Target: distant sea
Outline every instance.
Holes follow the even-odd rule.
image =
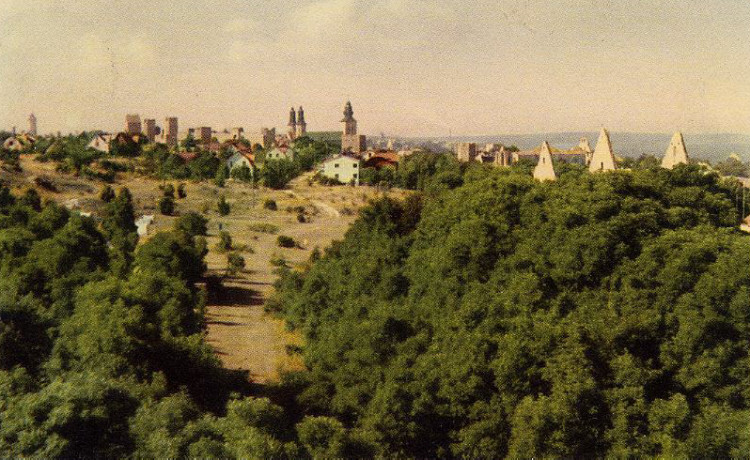
[[[577,146],[581,137],[587,137],[592,149],[595,148],[599,132],[568,132],[566,133],[550,133],[515,135],[462,136],[423,138],[416,138],[408,139],[409,142],[419,142],[430,141],[438,143],[451,142],[475,142],[479,144],[492,143],[501,143],[507,146],[514,145],[523,150],[531,149],[537,147],[546,139],[553,147],[565,149]],[[684,134],[684,139],[690,158],[708,160],[713,163],[726,159],[730,154],[735,153],[744,161],[750,161],[750,135],[734,134]],[[672,134],[649,133],[610,132],[610,138],[615,154],[622,156],[637,157],[643,154],[651,154],[661,157],[669,144]]]

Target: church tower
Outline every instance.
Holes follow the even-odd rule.
[[[306,135],[306,123],[304,117],[304,111],[302,106],[300,106],[297,114],[296,135],[297,138],[302,137]]]
[[[366,136],[357,134],[357,122],[353,116],[353,111],[351,103],[348,100],[343,111],[344,117],[341,121],[344,125],[344,129],[342,133],[342,151],[357,154],[359,154],[366,151]]]
[[[288,131],[288,135],[291,140],[294,140],[296,135],[297,129],[297,124],[295,110],[293,107],[290,110],[289,117],[289,121],[288,125],[289,129]]]

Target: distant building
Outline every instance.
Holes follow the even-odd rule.
[[[304,115],[304,111],[302,106],[300,106],[297,115],[297,120],[296,127],[295,138],[297,138],[305,136],[307,132],[306,129],[306,124]]]
[[[87,147],[105,153],[109,153],[111,136],[100,134],[96,134],[93,138],[87,145]]]
[[[287,145],[281,145],[278,146],[267,152],[265,156],[266,160],[277,160],[282,159],[293,160],[295,155],[295,150]]]
[[[31,113],[28,120],[29,124],[29,129],[28,133],[32,136],[37,136],[37,120],[34,114],[32,113]]]
[[[145,134],[148,140],[153,143],[156,138],[156,119],[145,119],[143,120],[145,127]]]
[[[331,179],[335,179],[342,183],[352,183],[359,186],[360,172],[360,166],[361,162],[359,157],[350,154],[344,153],[328,158],[320,164],[318,172],[322,175]]]
[[[476,143],[463,142],[455,144],[455,151],[457,159],[462,162],[468,162],[475,161],[477,154]]]
[[[234,140],[238,140],[244,138],[244,129],[241,127],[235,127],[231,129],[231,138]]]
[[[676,132],[673,136],[662,160],[661,167],[668,169],[672,169],[679,164],[688,164],[689,159],[681,132]]]
[[[391,151],[391,152],[385,151],[387,152],[375,152],[368,156],[368,157],[364,162],[363,167],[367,168],[371,167],[378,170],[387,167],[397,168],[402,157],[396,153]]]
[[[176,147],[178,144],[178,117],[169,117],[165,119],[165,128],[163,132],[163,138],[166,145],[170,147]]]
[[[247,137],[248,141],[254,146],[259,145],[264,149],[268,149],[273,147],[276,142],[276,128],[261,128],[255,135],[251,135]]]
[[[541,147],[538,161],[533,171],[533,177],[538,180],[543,181],[549,180],[552,181],[556,180],[556,174],[554,170],[550,147],[547,141],[544,141]]]
[[[139,114],[126,114],[125,132],[131,135],[141,134],[142,130],[141,122]]]
[[[212,137],[212,131],[211,127],[200,127],[199,133],[200,132],[199,142],[203,143],[204,144],[210,144]]]
[[[254,161],[254,157],[252,154],[245,151],[235,150],[233,154],[226,160],[226,165],[230,171],[236,167],[247,166],[252,172]]]
[[[597,143],[596,147],[591,157],[589,165],[589,170],[592,172],[615,170],[616,168],[615,160],[611,144],[609,135],[606,129],[602,127]]]
[[[29,134],[18,134],[10,137],[5,140],[2,145],[4,149],[12,151],[21,151],[30,148],[34,145],[35,141],[35,137]]]
[[[344,130],[342,136],[342,152],[360,153],[367,150],[366,136],[357,134],[357,122],[353,115],[353,111],[351,103],[348,100],[343,111],[344,117],[341,121],[344,125]]]
[[[294,140],[296,135],[296,127],[297,123],[296,118],[296,113],[294,107],[291,107],[289,113],[288,132],[288,136],[290,140]]]

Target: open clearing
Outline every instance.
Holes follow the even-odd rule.
[[[357,215],[357,211],[371,199],[382,193],[371,187],[327,186],[309,183],[310,172],[293,180],[285,190],[273,190],[230,181],[222,189],[208,182],[196,183],[186,181],[187,198],[176,200],[176,215],[189,211],[199,212],[209,219],[208,243],[209,252],[206,258],[209,274],[225,274],[227,255],[215,249],[220,228],[230,233],[234,244],[246,261],[246,269],[235,276],[225,278],[221,291],[213,293],[207,309],[207,341],[214,349],[226,368],[247,370],[251,380],[260,384],[278,379],[279,370],[299,368],[302,364],[298,356],[287,353],[287,345],[301,345],[301,339],[297,334],[287,331],[283,321],[264,312],[264,303],[273,290],[273,284],[277,277],[270,260],[283,258],[290,267],[299,267],[306,262],[315,247],[326,248],[333,240],[341,239]],[[24,155],[21,162],[23,173],[0,172],[0,179],[19,192],[33,185],[33,178],[44,174],[53,180],[58,190],[54,192],[38,189],[43,198],[75,205],[83,212],[100,215],[104,204],[97,198],[103,183],[54,172],[55,163],[40,163]],[[137,215],[154,215],[154,222],[149,228],[149,235],[172,228],[175,217],[159,215],[156,204],[162,193],[158,187],[166,182],[123,173],[112,187],[127,186],[132,193]],[[276,243],[278,235],[289,235],[299,244],[298,248],[279,248]],[[215,204],[223,194],[232,208],[228,216],[219,216]],[[257,231],[258,224],[271,224],[279,229],[274,233]],[[266,210],[263,205],[266,199],[276,200],[277,211]],[[296,215],[304,208],[305,222],[299,222]],[[402,196],[402,191],[389,191],[391,196]],[[176,186],[179,181],[168,181]]]

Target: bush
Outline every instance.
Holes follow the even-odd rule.
[[[306,218],[304,214],[300,213],[301,214],[297,214],[297,221],[300,223],[304,223],[306,222]]]
[[[245,261],[243,257],[237,253],[233,252],[228,254],[227,259],[227,272],[233,275],[239,272],[245,268]]]
[[[172,198],[173,200],[175,197],[175,190],[174,186],[170,183],[167,184],[160,187],[163,193],[163,196]]]
[[[263,233],[273,234],[278,233],[279,227],[273,224],[267,223],[258,222],[248,225],[248,230],[256,232]]]
[[[220,251],[227,251],[232,249],[232,239],[229,233],[225,231],[219,231],[219,240],[216,245],[216,249]]]
[[[104,186],[101,190],[99,196],[100,199],[106,203],[108,203],[114,199],[115,197],[115,193],[113,189],[110,185],[104,185]]]
[[[161,214],[166,215],[172,215],[174,211],[175,206],[174,199],[166,196],[160,199],[158,203],[158,207]]]
[[[177,194],[179,199],[185,198],[187,195],[186,190],[186,186],[184,183],[180,183],[177,188]]]
[[[205,217],[195,212],[191,211],[178,218],[175,224],[175,229],[183,232],[191,236],[205,236],[207,232],[207,225],[208,221]]]
[[[227,203],[224,195],[221,195],[217,204],[217,209],[220,215],[225,216],[229,214],[230,212],[230,205]]]
[[[275,211],[278,209],[276,201],[272,199],[266,199],[264,202],[263,207],[268,210]]]
[[[284,235],[279,235],[277,239],[277,244],[279,247],[288,248],[292,248],[296,246],[296,244],[295,240],[291,237]]]
[[[215,177],[214,180],[215,185],[219,187],[224,187],[227,177],[229,176],[228,169],[225,165],[221,165],[218,169]]]

